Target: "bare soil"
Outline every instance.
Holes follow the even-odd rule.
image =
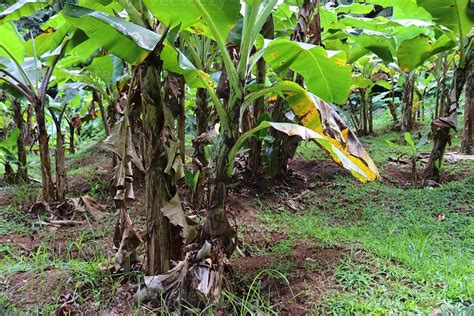
[[[322,248],[305,240],[295,241],[293,248],[286,253],[272,253],[272,246],[289,238],[286,233],[269,228],[258,219],[259,205],[281,205],[288,211],[299,209],[304,206],[303,195],[328,185],[336,176],[351,176],[331,161],[292,160],[289,165],[290,169],[289,175],[284,178],[272,180],[245,174],[238,174],[227,199],[227,207],[231,223],[236,225],[240,240],[237,253],[231,260],[233,274],[229,277],[234,281],[236,293],[245,294],[252,280],[263,270],[271,269],[283,263],[290,266],[287,276],[288,284],[281,279],[261,275],[263,293],[268,293],[282,314],[301,315],[309,313],[324,293],[336,289],[334,274],[342,259],[349,253],[346,248]],[[0,245],[10,245],[16,256],[27,256],[33,254],[41,245],[47,245],[47,249],[63,260],[74,259],[86,261],[97,252],[97,247],[111,258],[114,254],[112,240],[114,215],[110,212],[108,222],[94,223],[93,230],[102,233],[85,238],[96,241],[83,247],[68,247],[72,241],[80,242],[90,228],[85,225],[57,229],[46,235],[36,232],[30,235],[12,234],[0,236]],[[10,300],[18,306],[26,309],[46,303],[63,303],[67,301],[77,284],[60,287],[61,282],[68,279],[72,272],[60,270],[53,266],[39,275],[21,271],[10,275],[1,277],[2,291],[10,295]],[[109,159],[102,159],[109,154],[99,150],[92,150],[89,156],[73,160],[68,169],[87,166],[88,174],[80,173],[69,176],[69,195],[80,196],[90,192],[95,182],[109,183],[113,174]],[[113,314],[126,314],[133,311],[133,297],[138,285],[130,281],[125,281],[108,304],[113,307],[108,311],[104,306],[95,306],[93,299],[71,307],[67,304],[63,306],[63,311],[84,312],[90,313],[100,311]],[[142,182],[138,181],[135,184],[136,201],[130,209],[130,215],[138,232],[143,234],[145,230],[144,188]],[[398,166],[387,166],[382,181],[397,187],[411,187],[411,174]],[[185,208],[195,215],[205,216],[205,210],[192,210],[189,204],[189,192],[181,182],[179,189]],[[11,188],[1,187],[0,208],[10,204],[13,197]],[[445,181],[453,181],[466,175],[457,176],[443,175]],[[98,202],[111,205],[110,196]],[[354,213],[354,221],[359,216]]]
[[[381,180],[385,185],[404,189],[411,188],[419,188],[424,187],[422,183],[424,176],[424,167],[419,167],[414,178],[411,168],[410,166],[399,164],[395,165],[390,163],[384,170]],[[450,182],[457,181],[461,180],[473,174],[473,172],[469,170],[464,171],[459,173],[454,174],[450,173],[442,172],[440,176],[440,184],[445,184]]]

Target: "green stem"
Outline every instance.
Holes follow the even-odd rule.
[[[210,95],[210,96],[214,103],[222,125],[223,130],[227,130],[229,126],[229,122],[228,115],[224,108],[224,107],[215,92],[214,88],[209,84],[207,80],[208,78],[205,77],[202,72],[198,70],[197,74],[201,80],[202,83],[204,84]]]
[[[247,63],[249,56],[250,51],[253,44],[253,30],[259,9],[260,8],[261,0],[254,0],[252,5],[246,4],[244,20],[243,24],[243,28],[241,44],[240,49],[240,59],[237,68],[237,72],[241,80],[245,79],[247,67]]]
[[[19,62],[14,56],[12,52],[4,46],[5,45],[0,44],[0,48],[2,48],[10,57],[17,66],[20,72],[20,73],[29,86],[32,91],[33,91],[36,95],[37,91],[31,80]]]
[[[227,170],[226,172],[229,177],[232,175],[234,161],[238,151],[245,141],[254,134],[259,131],[263,129],[265,129],[271,126],[269,122],[265,121],[262,121],[258,126],[246,132],[240,136],[230,150],[228,154],[228,161]]]
[[[277,4],[278,0],[270,0],[264,8],[262,12],[258,17],[252,29],[253,30],[252,37],[252,42],[255,42],[256,38],[260,32],[268,17],[271,13],[276,4]]]
[[[261,89],[257,91],[247,95],[242,105],[241,112],[242,114],[250,104],[258,98],[270,93],[299,92],[304,92],[305,90],[300,86],[294,82],[290,81],[281,81],[276,83],[270,87]]]
[[[196,6],[200,11],[207,23],[210,28],[216,42],[217,46],[221,53],[229,78],[230,84],[235,92],[234,93],[240,98],[243,94],[243,90],[240,83],[236,68],[235,67],[227,50],[226,45],[224,41],[220,35],[219,31],[213,20],[210,16],[206,9],[202,4],[200,0],[192,0]]]
[[[203,64],[198,52],[196,52],[198,51],[194,48],[198,46],[196,46],[196,40],[194,44],[194,46],[190,39],[188,34],[185,33],[187,32],[183,32],[182,35],[185,41],[188,45],[188,47],[187,47],[191,53],[194,59],[194,63],[196,64],[197,68],[203,70]]]

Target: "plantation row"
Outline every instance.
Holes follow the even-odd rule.
[[[377,180],[381,174],[357,137],[374,134],[374,117],[388,108],[394,128],[413,150],[413,169],[416,164],[416,147],[412,134],[418,121],[432,119],[432,149],[424,174],[423,185],[434,186],[440,184],[443,156],[457,121],[457,115],[464,106],[462,152],[474,154],[474,110],[472,92],[474,6],[469,0],[368,0],[364,1],[268,0],[115,1],[111,0],[41,1],[23,0],[0,7],[0,122],[2,132],[0,146],[6,181],[10,183],[29,183],[27,156],[29,152],[40,154],[42,203],[58,209],[64,201],[91,210],[91,201],[69,202],[66,161],[82,140],[104,135],[102,147],[111,152],[115,174],[111,186],[118,217],[114,236],[116,272],[130,270],[138,260],[136,250],[141,243],[146,243],[145,288],[136,296],[143,301],[152,300],[164,293],[174,302],[191,301],[195,305],[220,300],[226,266],[237,245],[237,233],[226,213],[226,197],[235,174],[270,179],[284,178],[288,172],[288,164],[301,140],[312,140],[336,163],[362,182]],[[144,176],[147,225],[145,236],[137,234],[127,209],[135,198],[134,185],[140,174]],[[207,215],[202,224],[190,219],[183,209],[177,184],[183,177],[188,186],[193,209],[207,209]],[[186,135],[192,135],[192,144],[186,148]]]

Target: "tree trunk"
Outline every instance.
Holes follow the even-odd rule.
[[[17,173],[18,181],[28,183],[27,164],[27,157],[25,147],[25,129],[23,123],[23,114],[21,110],[21,105],[19,101],[15,99],[13,102],[13,108],[14,118],[16,126],[19,130],[19,136],[17,140],[17,144],[18,158],[19,163]]]
[[[165,150],[167,142],[172,135],[172,130],[167,121],[171,115],[171,111],[165,107],[163,100],[161,78],[162,62],[151,54],[140,68],[140,80],[142,92],[142,97],[144,132],[144,165],[146,172],[145,177],[147,225],[147,275],[154,275],[167,272],[171,267],[171,260],[180,260],[182,244],[178,229],[171,224],[161,211],[162,207],[176,194],[176,187],[172,178],[164,172],[168,164],[168,156]]]
[[[467,68],[467,74],[465,92],[464,122],[461,147],[461,151],[466,154],[474,155],[474,104],[473,100],[474,96],[473,71],[474,63],[471,61]]]
[[[254,175],[258,175],[261,171],[262,165],[261,159],[262,141],[256,137],[252,137],[249,143],[250,147],[249,158],[249,167],[254,173]],[[265,103],[263,95],[255,101],[253,105],[253,117],[251,129],[255,127],[261,122],[263,114],[265,110]],[[266,76],[266,65],[265,60],[262,58],[258,60],[256,67],[257,71],[256,76],[256,83],[263,86],[265,82]],[[270,15],[264,25],[261,31],[262,36],[267,39],[273,39],[274,35],[274,30],[273,17],[274,16]]]
[[[373,104],[370,96],[369,95],[367,100],[368,110],[369,113],[368,116],[368,130],[369,134],[373,134]]]
[[[65,137],[61,130],[60,121],[58,126],[56,124],[57,132],[56,153],[56,157],[55,161],[56,165],[56,198],[59,202],[65,199],[67,187],[66,177],[65,158],[65,154],[64,139]]]
[[[28,104],[27,113],[26,127],[25,144],[28,146],[32,146],[33,142],[33,136],[32,126],[33,106],[30,104]]]
[[[253,136],[250,141],[249,164],[249,168],[258,174],[261,170],[261,157],[262,141]],[[264,108],[264,97],[262,96],[255,101],[253,105],[253,121],[252,128],[257,126],[260,122],[265,109]],[[266,68],[266,64],[263,58],[257,62],[257,67],[256,84],[264,84],[265,80]]]
[[[3,180],[5,183],[14,184],[16,183],[17,178],[11,165],[8,161],[7,161],[4,166],[4,176]]]
[[[398,119],[396,111],[396,106],[395,102],[391,101],[389,101],[389,107],[390,113],[392,117],[393,121],[395,124],[398,123]]]
[[[316,14],[313,18],[313,12],[320,1],[310,0],[304,0],[302,5],[300,8],[296,25],[291,36],[291,40],[305,43],[309,40],[312,44],[321,45],[320,15]],[[296,151],[300,138],[298,137],[289,137],[278,132],[275,132],[274,137],[276,139],[274,150],[276,154],[276,166],[277,170],[273,170],[274,176],[279,175],[286,174],[289,159],[293,157]],[[279,109],[272,114],[272,120],[277,121],[285,121],[284,108],[285,102],[281,102],[277,101]],[[303,87],[304,87],[304,78],[299,74],[297,74],[295,80],[296,83]],[[294,76],[293,72],[289,70],[289,76],[292,80]],[[280,113],[279,116],[275,116],[274,113]]]
[[[110,132],[110,128],[108,123],[107,121],[106,112],[103,105],[102,100],[98,92],[94,91],[93,94],[93,100],[98,104],[100,112],[102,122],[106,135],[109,136]]]
[[[221,143],[220,150],[216,162],[216,171],[215,182],[211,196],[204,233],[205,237],[222,237],[227,256],[231,255],[235,248],[236,243],[233,239],[236,235],[236,231],[231,227],[226,214],[225,200],[227,195],[227,185],[229,184],[230,180],[226,173],[228,163],[233,163],[228,160],[228,155],[232,146],[236,141],[228,135],[224,135],[224,139]]]
[[[436,119],[432,124],[432,130],[434,137],[434,143],[432,152],[425,170],[424,179],[424,185],[431,185],[431,182],[439,183],[440,177],[440,170],[443,157],[446,147],[450,139],[450,129],[454,129],[456,126],[458,104],[465,80],[465,70],[458,68],[455,72],[453,80],[453,85],[450,94],[450,105],[447,116]]]
[[[69,152],[70,154],[74,154],[75,152],[75,140],[74,142],[75,129],[74,125],[71,123],[69,123]]]
[[[207,133],[209,128],[209,107],[207,101],[207,90],[204,88],[198,88],[196,92],[196,110],[197,128],[197,132],[198,136],[204,133]]]
[[[207,178],[207,172],[206,168],[208,164],[204,148],[208,143],[208,137],[206,136],[209,128],[209,107],[207,101],[207,90],[204,88],[198,88],[196,92],[196,103],[197,137],[193,141],[194,154],[193,155],[194,172],[199,171],[199,176],[197,182],[195,191],[193,193],[193,202],[194,206],[199,208],[204,207],[205,196],[204,191],[205,182]]]
[[[215,162],[215,174],[213,190],[212,190],[206,222],[203,232],[203,238],[213,237],[217,237],[221,238],[227,255],[230,256],[234,250],[236,244],[234,238],[237,232],[231,227],[227,217],[225,203],[227,192],[227,186],[231,180],[227,173],[227,168],[229,164],[233,165],[234,161],[229,161],[228,157],[229,153],[239,136],[239,119],[242,100],[234,100],[227,103],[228,122],[229,126],[225,129],[218,147],[219,149]],[[233,100],[233,96],[230,96],[229,100]]]
[[[449,106],[447,105],[449,102],[449,95],[447,81],[447,75],[449,68],[448,62],[447,53],[444,53],[444,55],[441,61],[442,73],[438,88],[439,104],[438,112],[436,114],[436,118],[447,115],[449,111]]]
[[[405,77],[403,96],[402,118],[402,122],[401,129],[402,133],[411,131],[413,127],[413,92],[414,86],[413,81],[413,77],[412,73],[408,73]]]
[[[297,147],[299,138],[295,136],[291,137],[275,130],[271,130],[270,132],[273,137],[274,141],[272,145],[273,149],[268,158],[266,173],[272,177],[277,177],[286,176],[288,169],[288,160],[293,157]],[[281,121],[284,116],[285,106],[286,104],[284,99],[278,97],[274,106],[271,119],[273,121]]]
[[[432,114],[432,120],[434,121],[438,116],[440,105],[441,98],[440,95],[441,95],[439,87],[440,87],[441,83],[439,79],[437,79],[437,85],[438,89],[436,89],[436,98],[435,109],[433,113]]]
[[[44,109],[44,104],[39,100],[37,100],[34,107],[38,128],[39,133],[38,137],[40,158],[40,162],[42,181],[42,193],[43,199],[47,202],[51,202],[55,200],[55,187],[53,181],[51,170],[51,166],[49,148],[49,137],[47,132]]]

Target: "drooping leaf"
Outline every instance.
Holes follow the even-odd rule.
[[[364,76],[358,75],[354,75],[352,78],[352,88],[359,88],[366,89],[372,86],[372,84],[373,84],[371,80],[363,77]]]
[[[393,88],[392,84],[387,81],[383,80],[378,80],[373,84],[376,85],[377,85],[384,88],[388,90],[391,90]]]
[[[289,36],[296,22],[296,17],[295,12],[292,11],[287,3],[283,2],[273,13],[274,27],[274,31],[279,33],[284,34]]]
[[[354,177],[363,182],[375,180],[379,177],[378,170],[370,157],[357,137],[349,128],[329,103],[325,102],[313,94],[305,90],[296,83],[288,81],[284,81],[276,84],[267,91],[261,91],[260,93],[272,92],[282,93],[285,95],[289,105],[303,127],[288,126],[284,128],[280,126],[285,132],[298,133],[298,135],[306,139],[311,138],[338,164],[352,173]],[[246,102],[251,102],[253,98],[249,98]],[[259,95],[255,93],[255,98]]]
[[[67,68],[71,67],[78,64],[85,62],[92,55],[98,50],[102,47],[96,42],[90,39],[88,39],[74,46],[67,52],[67,56],[63,57],[58,63],[58,67]]]
[[[197,34],[204,35],[208,37],[213,38],[210,26],[206,23],[206,19],[203,18],[203,14],[199,8],[199,4],[203,8],[214,24],[218,31],[221,38],[225,41],[230,31],[232,30],[239,20],[240,4],[240,0],[194,0],[166,1],[144,0],[145,5],[160,22],[171,28],[180,25],[180,29],[192,31]]]
[[[398,25],[397,23],[388,19],[384,17],[377,17],[372,19],[366,18],[359,18],[347,16],[339,20],[340,23],[345,26],[349,26],[354,28],[368,30],[383,32],[387,30],[387,28]]]
[[[365,0],[366,3],[376,4],[386,8],[393,7],[393,19],[406,19],[415,18],[421,20],[430,21],[431,17],[429,13],[423,8],[418,6],[416,0]],[[433,0],[426,0],[431,1]]]
[[[394,28],[392,33],[391,34],[394,38],[398,45],[402,42],[416,37],[423,34],[423,35],[427,35],[433,30],[429,27],[418,27],[420,26],[409,25],[405,26],[401,25],[400,27],[396,27]]]
[[[20,63],[22,63],[24,58],[24,51],[25,51],[23,38],[18,32],[15,25],[12,23],[5,23],[0,25],[0,57],[4,57],[9,58],[11,57],[6,50]]]
[[[160,57],[163,62],[163,69],[184,75],[187,84],[192,88],[200,88],[205,87],[202,83],[202,77],[204,76],[209,77],[209,75],[197,69],[188,58],[173,45],[166,40],[163,44],[163,48]],[[212,80],[208,77],[208,83],[212,85]]]
[[[117,17],[109,15],[103,12],[93,10],[69,4],[67,4],[64,10],[66,19],[75,26],[83,30],[87,35],[95,44],[105,48],[115,55],[133,64],[140,64],[156,46],[159,42],[161,38],[158,34],[149,30]]]
[[[320,7],[320,20],[321,26],[323,29],[327,29],[333,23],[337,21],[337,15],[335,11],[335,10],[323,7]]]
[[[59,46],[67,34],[71,31],[72,27],[69,23],[65,23],[57,28],[59,29],[53,30],[52,28],[48,28],[46,32],[42,33],[36,37],[31,39],[26,42],[25,47],[26,51],[26,55],[31,57],[35,56],[35,52],[38,58],[48,51],[52,52]]]
[[[2,12],[0,12],[0,23],[18,20],[19,19],[24,16],[29,16],[35,13],[35,12],[44,8],[48,5],[48,1],[44,0],[22,0],[17,2],[13,5],[9,7]]]
[[[195,239],[198,233],[195,227],[196,223],[195,223],[186,216],[182,207],[180,199],[177,193],[161,208],[161,211],[169,220],[174,226],[180,227],[180,234],[185,244],[189,243]]]
[[[468,4],[469,0],[417,0],[417,4],[427,10],[433,17],[436,22],[449,28],[464,37],[474,26],[474,16],[468,14]]]
[[[353,3],[349,5],[341,5],[337,6],[336,11],[337,13],[358,14],[367,14],[373,11],[374,10],[374,6],[360,3]]]
[[[412,138],[410,133],[409,132],[405,132],[404,137],[405,141],[412,147],[415,147],[415,144]]]
[[[42,71],[40,62],[36,60],[32,57],[27,57],[21,66],[32,83],[38,83],[41,79]],[[28,84],[27,80],[23,77],[22,73],[16,64],[10,59],[0,58],[0,68],[3,68],[24,84]]]
[[[6,139],[0,141],[0,148],[1,148],[6,151],[11,152],[13,152],[17,145],[17,140],[20,134],[20,130],[17,128],[15,128]]]
[[[90,65],[87,67],[90,73],[94,76],[100,78],[103,82],[104,84],[108,84],[112,79],[113,72],[114,70],[114,66],[112,60],[109,56],[101,56],[103,57],[98,57],[94,58]]]
[[[355,34],[350,37],[355,43],[372,52],[385,61],[389,62],[393,60],[393,56],[395,52],[395,40],[390,36],[384,33],[375,31],[364,30],[358,34]]]
[[[340,103],[344,103],[348,96],[351,83],[351,68],[346,63],[344,56],[326,51],[321,47],[281,39],[273,41],[265,48],[264,59],[276,72],[284,72],[289,68],[303,76],[308,89],[323,99],[331,102]]]
[[[438,40],[432,41],[428,36],[420,35],[419,36],[401,43],[397,51],[398,62],[404,72],[409,72],[421,65],[430,57],[440,52],[447,50],[454,46],[454,43],[446,35],[442,35]]]

